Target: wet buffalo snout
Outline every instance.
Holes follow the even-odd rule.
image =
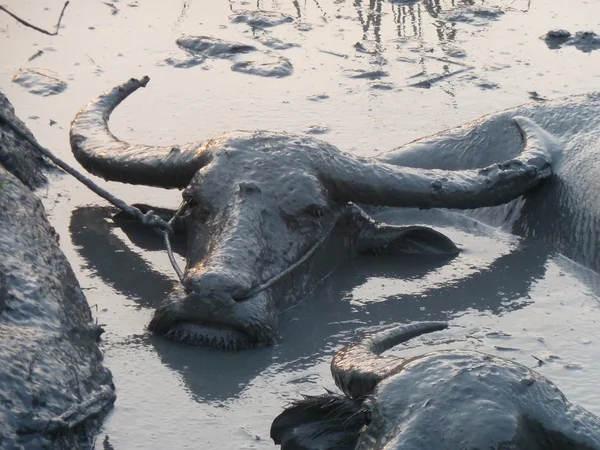
[[[233,274],[224,272],[206,272],[201,274],[186,274],[182,282],[185,294],[207,299],[240,301],[246,298],[251,289]]]

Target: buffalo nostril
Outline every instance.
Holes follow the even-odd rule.
[[[241,301],[247,298],[249,292],[245,289],[240,289],[242,288],[235,290],[232,294],[232,299],[237,302]]]
[[[199,281],[197,277],[184,276],[183,280],[181,281],[185,294],[190,294],[197,291],[199,287]]]
[[[183,280],[182,283],[185,294],[190,294],[194,291],[193,284],[190,282],[186,282],[186,280]]]

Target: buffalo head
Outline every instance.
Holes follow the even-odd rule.
[[[72,123],[70,137],[73,154],[87,170],[106,179],[129,183],[183,189],[188,238],[187,261],[183,280],[157,310],[149,328],[170,338],[192,344],[234,349],[273,343],[277,334],[277,304],[300,293],[294,272],[309,270],[311,259],[330,237],[337,237],[343,248],[360,251],[376,250],[381,251],[456,254],[458,249],[448,238],[426,227],[401,227],[375,223],[357,204],[425,208],[472,208],[502,204],[524,193],[551,173],[551,160],[535,124],[523,118],[515,120],[526,138],[526,149],[518,158],[478,170],[451,172],[400,167],[344,153],[328,143],[308,136],[262,131],[226,133],[203,142],[180,146],[158,147],[128,144],[110,133],[107,123],[111,112],[123,99],[148,82],[147,76],[141,80],[133,79],[107,92],[82,109]]]
[[[445,329],[448,325],[442,322],[422,322],[393,328],[375,334],[345,348],[335,355],[331,364],[331,371],[337,385],[345,395],[330,392],[321,396],[307,396],[291,405],[272,422],[271,437],[284,450],[397,450],[516,449],[539,450],[563,449],[600,450],[600,419],[581,407],[571,404],[552,382],[528,368],[513,361],[474,351],[456,350],[437,351],[409,358],[380,356],[385,350],[422,334]]]

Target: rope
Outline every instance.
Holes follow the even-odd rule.
[[[183,280],[183,273],[179,267],[174,257],[169,237],[172,232],[163,229],[162,231],[164,238],[165,244],[170,261],[181,283]],[[182,211],[184,211],[187,206],[187,201],[183,201],[180,205],[179,209],[175,213],[171,219],[169,220],[168,224],[171,228],[180,215]]]
[[[70,166],[41,145],[31,137],[24,132],[0,111],[0,120],[6,124],[15,135],[25,140],[33,146],[36,150],[49,159],[57,166],[75,178],[95,193],[126,213],[142,222],[145,225],[157,229],[163,233],[166,246],[170,261],[181,282],[183,274],[177,263],[173,255],[169,237],[173,232],[173,224],[188,203],[182,203],[179,209],[171,219],[167,222],[157,215],[151,210],[144,214],[137,208],[128,204],[110,193]]]
[[[316,241],[306,253],[292,264],[288,267],[276,275],[275,275],[265,282],[251,290],[247,295],[247,297],[253,296],[267,289],[285,276],[293,271],[302,264],[309,259],[312,255],[329,237],[331,233],[337,225],[337,221],[333,221],[327,232],[320,239]]]

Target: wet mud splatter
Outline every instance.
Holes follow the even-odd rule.
[[[233,42],[207,36],[184,36],[175,41],[180,48],[193,55],[199,55],[189,59],[175,59],[176,67],[192,67],[201,63],[198,58],[230,59],[235,61],[231,67],[232,71],[258,76],[279,78],[288,76],[293,73],[293,64],[286,58],[278,55],[271,51],[258,50],[255,46]]]
[[[157,63],[157,65],[162,66],[171,66],[177,68],[190,68],[195,67],[205,62],[206,58],[199,56],[192,57],[186,58],[173,57],[169,57]]]
[[[184,36],[176,40],[176,44],[185,51],[195,54],[199,54],[206,57],[217,58],[232,58],[237,55],[257,51],[256,47],[250,45],[233,42],[207,36]]]
[[[365,79],[374,80],[387,77],[390,74],[382,70],[366,71],[362,69],[358,69],[354,70],[353,69],[349,69],[345,71],[345,75],[350,78],[357,79]]]
[[[230,15],[230,19],[231,23],[238,24],[244,23],[253,28],[271,28],[283,24],[293,22],[294,18],[290,15],[274,11],[260,10],[256,11],[252,10],[242,11]]]
[[[369,85],[370,88],[376,90],[387,91],[396,89],[396,85],[394,83],[388,82],[374,82]]]
[[[562,48],[564,46],[572,46],[581,51],[587,53],[600,49],[600,36],[591,31],[576,32],[573,36],[569,31],[561,29],[556,29],[548,32],[543,38],[549,48],[554,50]]]
[[[274,50],[285,50],[296,47],[300,47],[300,45],[295,43],[289,42],[285,42],[277,38],[270,36],[260,36],[256,38],[259,42],[265,46]]]
[[[442,15],[441,19],[452,23],[460,22],[478,26],[486,26],[490,24],[490,21],[499,20],[505,13],[502,9],[482,6],[472,6],[448,12]]]
[[[326,126],[316,125],[312,125],[305,131],[307,134],[318,135],[322,135],[327,133],[331,130]]]
[[[57,74],[45,69],[24,69],[13,76],[12,81],[26,89],[29,92],[36,95],[45,96],[50,96],[62,93],[68,86],[66,82],[59,79]]]
[[[286,57],[265,54],[258,58],[235,62],[231,67],[231,70],[237,72],[265,77],[273,77],[277,78],[286,77],[293,73],[293,67],[291,62]]]
[[[321,101],[326,100],[329,98],[329,95],[325,94],[316,94],[308,97],[307,98],[308,100],[317,102]]]

